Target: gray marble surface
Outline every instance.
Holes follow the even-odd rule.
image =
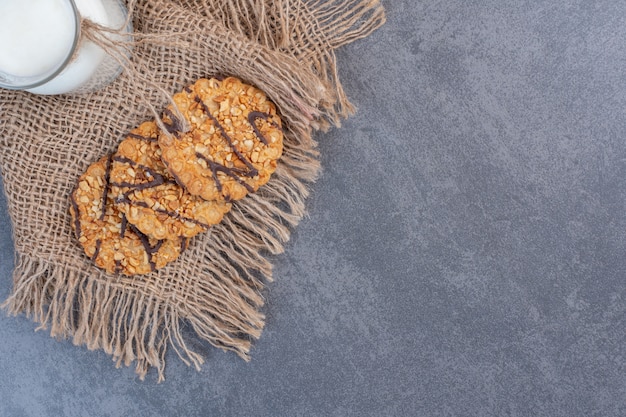
[[[450,1],[388,0],[388,24],[372,36],[343,49],[338,57],[346,90],[360,111],[340,128],[318,136],[324,170],[308,202],[309,215],[297,228],[285,254],[276,258],[275,282],[266,290],[267,329],[253,349],[250,363],[200,343],[208,359],[201,373],[185,366],[170,351],[165,383],[158,385],[153,371],[144,383],[137,380],[132,369],[116,369],[107,355],[55,341],[26,318],[0,316],[0,416],[625,416],[626,412],[626,6],[622,1],[556,0],[514,0]],[[0,299],[10,294],[13,250],[5,199],[0,200]]]

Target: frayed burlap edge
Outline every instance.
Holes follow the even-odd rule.
[[[193,289],[202,297],[183,299],[168,297],[141,285],[131,286],[132,280],[125,277],[98,279],[85,271],[17,252],[13,292],[1,307],[13,315],[23,314],[39,324],[38,330],[49,329],[52,337],[72,340],[75,345],[84,345],[91,350],[101,349],[112,356],[117,366],[130,366],[135,360],[137,373],[143,381],[150,367],[157,368],[159,382],[164,380],[165,354],[169,344],[185,364],[199,369],[204,360],[201,355],[189,348],[181,331],[181,323],[188,325],[199,337],[224,350],[233,351],[247,362],[252,340],[260,337],[264,324],[264,315],[258,310],[265,302],[260,292],[264,287],[264,281],[272,281],[272,265],[268,257],[282,253],[290,235],[290,228],[296,226],[305,213],[305,200],[308,195],[307,183],[314,181],[320,169],[315,150],[305,152],[293,144],[311,141],[308,132],[287,130],[284,154],[272,180],[258,192],[235,204],[229,215],[190,247],[184,256],[204,257],[209,268],[202,288]],[[262,220],[253,213],[264,213]]]
[[[298,0],[269,2],[245,0],[216,1],[196,0],[177,0],[178,2],[194,8],[205,15],[217,20],[230,30],[243,35],[254,41],[297,58],[311,67],[325,87],[327,96],[319,105],[321,116],[315,123],[314,128],[324,130],[333,125],[339,126],[342,119],[354,113],[355,109],[348,99],[340,83],[335,52],[336,49],[367,36],[386,22],[384,10],[377,0]],[[270,22],[268,16],[277,16]]]

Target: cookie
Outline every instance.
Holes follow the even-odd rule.
[[[283,149],[283,136],[280,119],[276,112],[275,105],[269,101],[263,92],[232,77],[221,80],[213,79],[202,79],[173,96],[173,100],[189,126],[190,130],[183,132],[184,121],[178,119],[171,104],[164,113],[163,120],[169,134],[162,132],[159,136],[159,145],[162,151],[162,159],[170,173],[188,192],[209,201],[214,200],[234,201],[242,198],[266,183],[275,170]]]
[[[117,152],[113,155],[110,181],[112,194],[119,209],[126,217],[128,222],[148,236],[157,239],[175,239],[179,237],[192,237],[201,232],[205,231],[212,225],[219,223],[232,206],[224,201],[208,201],[188,193],[174,181],[161,160],[161,151],[157,143],[158,128],[154,122],[146,122],[131,131],[118,147]]]
[[[164,266],[177,258],[187,245],[187,238],[163,240],[151,239],[127,221],[126,216],[118,210],[114,203],[109,181],[113,155],[108,155],[90,166],[79,179],[78,184],[71,196],[70,212],[72,220],[72,227],[78,240],[86,253],[96,265],[110,273],[121,273],[126,275],[143,274],[148,273]]]

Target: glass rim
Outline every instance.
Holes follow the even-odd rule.
[[[45,77],[37,81],[26,84],[18,85],[14,84],[8,85],[0,81],[0,88],[15,90],[25,90],[37,87],[47,83],[56,77],[65,69],[72,59],[77,48],[79,42],[81,31],[81,21],[80,14],[74,0],[63,0],[70,4],[74,17],[75,28],[74,33],[74,39],[67,55],[60,63],[56,69],[50,73],[45,75]]]

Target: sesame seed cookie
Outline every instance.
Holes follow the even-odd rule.
[[[127,220],[143,233],[155,239],[175,239],[182,236],[189,238],[208,229],[212,225],[219,223],[223,217],[231,208],[231,204],[224,201],[208,201],[188,193],[174,181],[161,160],[161,151],[157,143],[158,128],[154,122],[146,122],[131,131],[118,147],[117,152],[113,155],[111,174],[111,190],[120,211],[126,216]]]
[[[162,151],[161,158],[174,178],[190,193],[209,201],[214,200],[234,201],[242,198],[249,193],[254,192],[269,180],[283,151],[283,134],[280,120],[274,104],[270,102],[262,91],[233,77],[222,79],[201,79],[172,97],[190,128],[186,133],[182,131],[185,123],[177,118],[171,104],[164,112],[163,121],[169,131],[159,134],[159,145]]]
[[[78,184],[71,196],[70,212],[75,235],[86,253],[96,265],[110,273],[121,273],[126,275],[143,274],[148,273],[164,266],[177,258],[187,245],[187,238],[159,240],[148,237],[127,221],[126,216],[118,210],[114,202],[109,183],[113,155],[108,155],[91,165],[79,179]]]

